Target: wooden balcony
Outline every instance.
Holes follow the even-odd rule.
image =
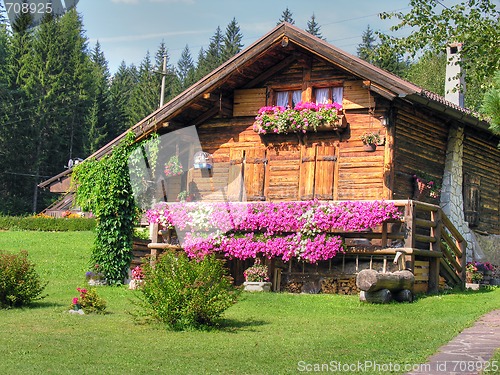
[[[450,286],[464,286],[465,277],[466,241],[442,211],[439,206],[412,200],[402,201],[393,201],[403,215],[402,220],[386,222],[370,231],[354,232],[343,232],[337,231],[331,232],[341,237],[346,245],[346,252],[342,256],[344,261],[354,261],[358,273],[358,261],[361,257],[370,259],[370,268],[372,259],[384,261],[384,271],[386,263],[390,261],[398,265],[400,269],[408,269],[414,272],[416,281],[415,292],[435,292],[439,289],[440,277]],[[164,250],[181,250],[181,246],[170,243],[171,231],[161,233],[156,225],[151,225],[151,242],[147,246],[152,263]],[[271,266],[271,274],[273,279],[279,278],[282,272],[292,274],[292,260],[285,268],[281,268],[276,273],[273,262]],[[274,280],[275,288],[279,290],[278,282]]]

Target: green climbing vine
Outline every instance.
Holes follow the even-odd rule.
[[[89,159],[75,167],[72,175],[73,183],[76,188],[76,202],[82,209],[92,211],[97,220],[96,235],[92,251],[91,265],[99,264],[99,268],[110,284],[120,284],[127,275],[128,269],[132,256],[132,239],[133,229],[137,212],[129,177],[128,160],[130,154],[134,148],[134,134],[130,132],[120,144],[114,147],[112,152],[99,160]]]

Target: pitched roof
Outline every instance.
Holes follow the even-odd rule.
[[[196,125],[224,111],[226,104],[224,93],[229,93],[238,88],[251,88],[266,79],[271,74],[285,68],[296,56],[298,50],[336,65],[345,71],[370,82],[371,90],[391,100],[400,98],[429,107],[484,130],[488,130],[488,124],[480,119],[468,110],[454,105],[438,95],[425,90],[416,85],[333,46],[325,41],[310,34],[288,23],[282,23],[265,35],[161,107],[137,123],[129,130],[134,132],[138,140],[145,138],[148,134],[164,127],[172,127],[186,125]],[[124,137],[124,133],[90,156],[90,158],[99,158],[110,152]],[[40,184],[42,188],[69,174],[72,170],[68,170]]]

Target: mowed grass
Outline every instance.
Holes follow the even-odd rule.
[[[421,298],[412,304],[371,305],[360,303],[357,296],[315,295],[299,295],[270,293],[242,294],[240,301],[226,312],[220,329],[202,332],[169,332],[159,325],[142,325],[135,322],[129,313],[134,307],[135,292],[123,287],[99,287],[99,294],[108,301],[109,314],[78,316],[66,313],[72,297],[77,296],[76,287],[85,285],[82,280],[88,264],[93,234],[88,232],[48,233],[34,232],[0,232],[0,249],[14,251],[26,248],[44,280],[50,280],[46,290],[48,297],[30,308],[0,311],[0,374],[79,374],[291,374],[321,366],[323,370],[333,370],[336,365],[367,364],[401,366],[399,373],[405,372],[404,366],[425,362],[426,358],[484,313],[500,307],[500,289],[478,293],[463,293]],[[381,373],[368,367],[364,373]]]

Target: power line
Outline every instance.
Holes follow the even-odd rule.
[[[340,20],[328,23],[321,24],[320,26],[325,26],[333,24],[342,23],[355,20],[373,17],[374,16],[379,16],[380,13],[376,13],[374,14],[373,14],[345,19]],[[409,7],[404,7],[406,8],[402,8],[389,11],[389,13],[399,11],[411,8]]]

